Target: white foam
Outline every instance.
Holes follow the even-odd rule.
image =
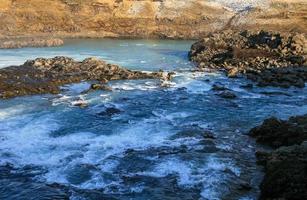
[[[0,111],[0,120],[3,120],[13,116],[17,115],[21,113],[29,107],[25,107],[27,106],[20,104],[22,105],[17,105],[5,108],[1,108]]]
[[[241,175],[240,174],[240,169],[235,166],[232,162],[231,160],[221,160],[215,157],[210,157],[207,161],[206,163],[203,180],[206,180],[206,184],[203,184],[203,189],[201,193],[202,197],[206,199],[210,199],[217,200],[221,199],[221,197],[229,192],[227,187],[223,184],[227,182],[227,175],[225,174],[225,170],[229,170],[235,174],[237,176]]]
[[[126,81],[128,82],[124,82],[112,83],[111,86],[113,90],[127,90],[125,91],[140,90],[144,91],[147,90],[151,90],[159,88],[159,86],[157,82],[153,81],[148,81],[144,83],[136,83],[133,81]]]

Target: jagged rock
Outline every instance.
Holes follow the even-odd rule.
[[[256,32],[243,31],[237,32],[231,30],[220,33],[210,34],[203,39],[193,44],[189,53],[190,59],[198,64],[198,66],[201,71],[206,68],[226,71],[227,75],[232,78],[238,77],[239,74],[244,74],[247,78],[257,82],[259,86],[271,86],[288,87],[292,86],[299,87],[304,87],[307,80],[307,72],[306,57],[307,41],[303,34],[283,34],[272,32],[268,32],[264,31]]]
[[[264,164],[265,170],[265,175],[260,187],[261,189],[261,193],[260,200],[281,199],[298,200],[307,199],[307,142],[302,143],[304,144],[299,145],[295,145],[287,147],[282,147],[276,150],[271,153],[266,155]]]
[[[74,61],[73,59],[66,57],[56,57],[51,59],[39,58],[25,62],[22,66],[13,66],[1,69],[0,70],[0,98],[9,98],[18,96],[49,93],[56,94],[60,92],[60,86],[71,83],[77,83],[83,81],[93,81],[91,80],[107,82],[105,80],[115,80],[156,78],[161,79],[161,72],[156,72],[148,73],[137,71],[132,71],[121,67],[117,65],[109,64],[101,60],[94,58],[88,58],[80,62]],[[100,86],[100,89],[109,89],[104,86]]]
[[[250,131],[250,135],[256,138],[257,142],[269,145],[275,149],[271,152],[257,151],[256,156],[259,164],[264,165],[265,175],[260,187],[261,191],[260,200],[284,199],[299,200],[307,198],[307,119],[307,115],[288,118],[290,120],[280,120],[276,118],[271,118],[264,121],[262,125],[254,128]]]
[[[283,146],[288,146],[296,144],[300,144],[304,141],[307,141],[307,115],[303,115],[305,116],[300,116],[292,117],[288,120],[280,120],[274,117],[264,120],[263,124],[250,130],[250,135],[256,138],[257,142],[269,145],[275,148]]]

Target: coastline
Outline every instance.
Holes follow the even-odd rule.
[[[84,4],[68,5],[57,2],[51,5],[61,7],[61,14],[65,14],[59,26],[56,22],[58,13],[48,12],[50,18],[54,20],[45,23],[43,19],[34,18],[33,22],[34,26],[33,31],[20,24],[27,24],[31,18],[46,9],[36,7],[29,13],[17,9],[13,6],[4,9],[3,14],[4,23],[0,24],[0,28],[4,27],[0,32],[0,50],[14,48],[63,46],[66,39],[98,39],[102,38],[123,39],[198,40],[192,45],[189,55],[190,60],[196,63],[197,67],[192,72],[216,71],[225,73],[227,79],[242,79],[252,81],[240,88],[247,91],[255,87],[294,88],[300,89],[306,87],[307,77],[307,11],[303,9],[307,4],[303,1],[293,1],[275,0],[268,8],[248,7],[242,10],[232,10],[224,7],[207,5],[198,9],[196,5],[203,5],[197,3],[191,7],[177,8],[185,14],[176,18],[168,16],[157,18],[155,7],[150,3],[146,3],[145,12],[137,10],[136,14],[118,12],[114,6],[115,14],[108,10],[100,10],[102,6]],[[89,82],[91,86],[79,94],[84,94],[97,90],[112,91],[107,82],[113,80],[144,79],[160,79],[160,87],[168,87],[168,81],[172,78],[173,72],[152,72],[134,71],[93,58],[88,58],[80,62],[67,57],[57,57],[52,59],[39,58],[29,61],[19,66],[7,66],[0,70],[0,100],[29,95],[46,94],[60,94],[62,86],[72,83]],[[281,120],[274,118],[267,119],[259,126],[249,131],[249,135],[254,138],[257,143],[271,147],[271,151],[255,150],[257,161],[264,169],[265,176],[260,186],[261,192],[260,200],[283,199],[307,199],[306,186],[307,175],[305,171],[306,167],[307,138],[307,115],[289,118],[288,120]],[[216,95],[229,103],[238,98],[236,92],[217,82],[211,89]],[[17,13],[26,17],[20,17],[21,23],[15,26],[8,26],[10,17]],[[87,15],[93,17],[85,23],[80,23],[77,18],[78,14],[82,14],[85,20]],[[82,108],[88,106],[79,99],[75,106]],[[108,114],[121,113],[120,109],[112,108]],[[204,8],[213,13],[198,15]],[[82,8],[79,13],[75,10],[70,10],[74,5]],[[251,189],[249,184],[243,184],[243,190]],[[94,9],[95,15],[88,14]],[[114,14],[115,18],[109,17],[110,13]],[[275,95],[285,94],[277,91]],[[268,92],[267,96],[275,94]],[[183,87],[182,91],[188,90]],[[106,17],[103,12],[107,13]]]

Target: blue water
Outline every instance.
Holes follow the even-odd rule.
[[[0,199],[147,199],[257,199],[259,192],[258,186],[262,176],[261,168],[256,165],[254,154],[256,146],[254,141],[246,135],[249,129],[257,125],[264,119],[270,116],[285,118],[292,115],[307,113],[307,89],[254,88],[247,90],[239,87],[250,82],[244,79],[229,79],[219,73],[190,72],[194,65],[187,60],[187,53],[193,41],[105,40],[69,40],[64,47],[34,49],[30,48],[14,50],[0,50],[0,67],[10,64],[20,64],[31,58],[64,55],[80,60],[86,57],[95,56],[131,69],[154,71],[161,69],[177,72],[170,88],[162,88],[157,80],[118,81],[110,82],[113,92],[98,91],[84,95],[79,93],[89,87],[89,82],[65,86],[62,94],[24,97],[0,101]],[[220,98],[211,88],[217,81],[234,91],[238,98],[230,100]],[[216,139],[204,138],[200,134],[210,130]],[[72,106],[79,101],[86,102],[89,107],[83,108]],[[252,190],[243,190],[241,185],[247,183],[252,186]],[[282,92],[284,94],[264,95],[264,91]],[[105,111],[111,108],[119,109],[117,113],[111,114]]]

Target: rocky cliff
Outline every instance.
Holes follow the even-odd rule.
[[[255,0],[185,0],[0,0],[0,37],[4,38],[15,36],[45,36],[78,37],[148,37],[171,38],[197,38],[208,33],[230,28],[267,29],[306,32],[307,3],[303,0]]]

